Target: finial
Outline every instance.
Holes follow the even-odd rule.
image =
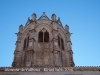
[[[45,12],[43,12],[43,16],[45,16]]]
[[[23,29],[23,27],[22,23],[19,27],[19,31],[20,33]]]
[[[52,16],[56,16],[53,12]]]
[[[23,27],[22,23],[19,27]]]
[[[69,31],[69,27],[66,23],[65,28],[65,30]]]
[[[42,13],[45,14],[45,12]]]
[[[34,14],[33,12],[32,16],[35,15],[36,16],[35,12]]]
[[[68,28],[70,27],[66,24],[66,25]]]
[[[60,20],[60,17],[58,17],[58,20]]]
[[[54,14],[53,13],[51,19],[52,17],[52,21],[56,21],[56,15]]]
[[[28,17],[28,20],[30,20],[30,17]]]

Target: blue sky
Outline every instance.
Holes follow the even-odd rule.
[[[18,32],[18,28],[20,24],[26,25],[25,24],[29,16],[31,18],[32,13],[36,13],[37,15],[37,19],[41,16],[44,11],[51,20],[51,16],[54,12],[56,15],[58,19],[59,16],[64,27],[67,23],[68,24],[70,28],[70,32],[73,33],[71,37],[72,44],[72,48],[74,53],[73,55],[75,64],[77,66],[100,66],[100,0],[0,0],[0,33],[1,31],[0,38],[0,67],[3,66],[11,66],[14,56],[13,54],[15,49],[15,43],[17,39],[17,36],[14,34]]]

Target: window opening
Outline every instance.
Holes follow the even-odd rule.
[[[44,42],[49,42],[49,34],[46,30],[46,32],[44,32]]]
[[[61,46],[64,51],[64,43],[62,37],[61,39],[61,45],[63,46]]]
[[[22,49],[25,49],[26,45],[26,38],[24,41],[24,48]]]
[[[38,42],[39,40],[39,42],[43,42],[43,32],[41,32],[43,31],[39,32]]]
[[[45,31],[45,32],[40,31],[39,34],[38,38],[38,42],[49,42],[49,32]]]

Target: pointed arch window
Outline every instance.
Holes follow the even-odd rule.
[[[29,37],[28,35],[27,42],[27,47],[28,49],[29,41]]]
[[[64,43],[62,37],[61,39],[61,46],[64,51]]]
[[[26,45],[26,38],[24,41],[24,48],[22,49],[25,49]]]
[[[58,44],[60,48],[60,37],[58,35]]]
[[[44,42],[49,42],[49,34],[46,30],[46,32],[44,32]]]
[[[58,37],[58,43],[59,49],[60,47],[63,51],[64,49],[64,42],[60,35]]]
[[[40,30],[38,40],[39,42],[43,42],[43,32],[41,31]]]
[[[48,32],[45,30],[41,31],[40,30],[38,38],[38,42],[49,42],[49,32]]]
[[[28,34],[24,41],[24,44],[23,49],[24,49],[28,48],[29,42],[29,36]]]

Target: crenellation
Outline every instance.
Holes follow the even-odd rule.
[[[36,68],[41,69],[48,68],[46,69],[54,68],[58,68],[63,69],[63,68],[68,69],[72,69],[74,71],[82,71],[80,72],[85,71],[92,71],[92,72],[96,71],[100,72],[100,65],[99,68],[96,66],[91,67],[89,66],[83,67],[85,66],[81,66],[69,67],[56,67],[50,66],[52,67],[47,66],[43,67],[44,66],[40,66],[36,67],[37,66],[31,67],[27,66],[27,67],[0,67],[0,72],[1,70],[10,69],[22,69],[23,68],[23,69],[27,68],[27,69],[31,68],[36,69]],[[66,70],[62,70],[64,71]]]

